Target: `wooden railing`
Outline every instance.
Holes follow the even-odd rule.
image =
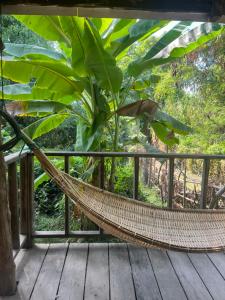
[[[9,205],[10,203],[11,217],[12,238],[14,250],[23,247],[28,248],[32,246],[32,242],[33,238],[68,238],[72,237],[76,238],[83,237],[87,238],[92,237],[98,237],[102,235],[107,236],[101,230],[87,231],[71,231],[69,221],[70,216],[69,203],[69,199],[65,196],[65,214],[64,231],[36,231],[33,222],[33,211],[34,193],[33,184],[34,180],[33,155],[31,152],[23,152],[22,154],[16,153],[5,157],[5,161],[8,167]],[[145,158],[162,158],[168,160],[168,194],[167,205],[169,209],[173,208],[174,188],[174,173],[175,159],[199,159],[203,161],[203,168],[201,185],[200,208],[206,209],[206,198],[208,186],[210,163],[211,160],[225,160],[225,155],[180,154],[172,153],[162,153],[152,154],[142,153],[86,152],[46,152],[47,156],[64,157],[64,172],[70,173],[69,157],[93,157],[98,158],[100,162],[99,169],[99,188],[105,188],[105,159],[114,157],[117,158],[130,158],[134,160],[133,193],[133,198],[138,199],[139,195],[139,171],[140,159]],[[224,187],[218,195],[220,195],[225,192]],[[20,167],[18,172],[19,165]]]
[[[29,248],[32,244],[32,217],[33,183],[33,171],[32,167],[33,159],[32,155],[28,152],[24,152],[22,153],[16,153],[9,155],[5,157],[5,162],[7,166],[8,174],[8,193],[9,205],[11,213],[11,229],[13,249],[17,250],[22,247]]]

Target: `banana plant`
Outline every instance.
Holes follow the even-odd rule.
[[[42,118],[26,129],[32,138],[36,138],[55,128],[72,115],[77,119],[77,137],[76,150],[99,150],[104,138],[104,132],[109,130],[113,140],[113,150],[117,151],[119,123],[120,114],[116,112],[127,103],[127,99],[134,101],[131,94],[132,90],[143,90],[161,78],[152,75],[144,82],[139,78],[155,66],[170,62],[190,52],[219,35],[224,28],[221,24],[201,23],[185,21],[179,22],[173,22],[154,20],[104,19],[91,18],[47,16],[17,16],[16,18],[36,33],[49,41],[49,48],[44,48],[36,45],[16,44],[5,43],[3,62],[3,76],[15,83],[4,87],[4,98],[13,101],[8,106],[8,110],[17,115],[36,115]],[[190,132],[184,125],[157,109],[157,119],[149,123],[157,135],[165,143],[170,145],[177,142],[177,138],[171,132],[179,134]],[[124,62],[134,48],[145,48],[140,58],[133,61]],[[107,125],[112,121],[116,124],[114,130]],[[146,48],[142,45],[151,45]]]

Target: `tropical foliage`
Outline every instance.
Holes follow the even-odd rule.
[[[131,102],[147,99],[146,87],[152,86],[159,81],[160,77],[152,73],[152,68],[173,61],[194,50],[201,45],[219,35],[224,28],[219,24],[188,22],[173,22],[154,20],[100,19],[91,18],[36,16],[16,16],[17,19],[46,41],[48,41],[45,47],[36,45],[24,44],[5,43],[3,63],[3,76],[14,83],[5,86],[5,98],[17,101],[8,105],[8,109],[19,115],[37,116],[42,117],[25,129],[33,138],[37,138],[57,127],[70,117],[74,117],[77,123],[76,150],[84,150],[82,151],[105,149],[118,150],[118,136],[120,125],[120,118],[119,109]],[[178,143],[177,134],[187,134],[191,129],[162,111],[159,104],[153,111],[145,111],[140,115],[131,115],[132,119],[138,117],[142,127],[146,128],[152,127],[156,135],[166,144],[171,145]]]

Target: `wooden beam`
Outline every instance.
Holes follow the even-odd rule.
[[[2,7],[2,12],[6,14],[51,15],[69,15],[80,16],[101,17],[134,18],[157,19],[188,20],[204,21],[215,20],[213,21],[220,20],[221,16],[225,15],[224,0],[216,0],[212,1],[208,0],[172,0],[168,1],[162,0],[126,0],[122,1],[118,0],[114,0],[110,1],[106,0],[98,0],[100,1],[92,0],[4,0]]]
[[[44,153],[48,156],[51,156],[60,157],[64,156],[85,157],[109,157],[122,157],[126,158],[130,157],[149,158],[162,158],[169,159],[167,158],[184,159],[218,159],[220,160],[225,159],[225,155],[220,155],[198,154],[194,154],[172,153],[151,153],[123,152],[85,152],[65,151],[50,151]]]

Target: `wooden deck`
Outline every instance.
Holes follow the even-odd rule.
[[[174,300],[191,299],[195,300],[200,299],[205,300],[212,299],[225,300],[225,253],[207,254],[190,254],[158,250],[154,249],[148,250],[125,244],[102,244],[38,244],[30,250],[21,250],[16,258],[18,285],[18,290],[16,296],[1,299],[21,300],[25,299],[46,300],[56,299],[65,300],[94,300],[144,300],[159,299]]]

